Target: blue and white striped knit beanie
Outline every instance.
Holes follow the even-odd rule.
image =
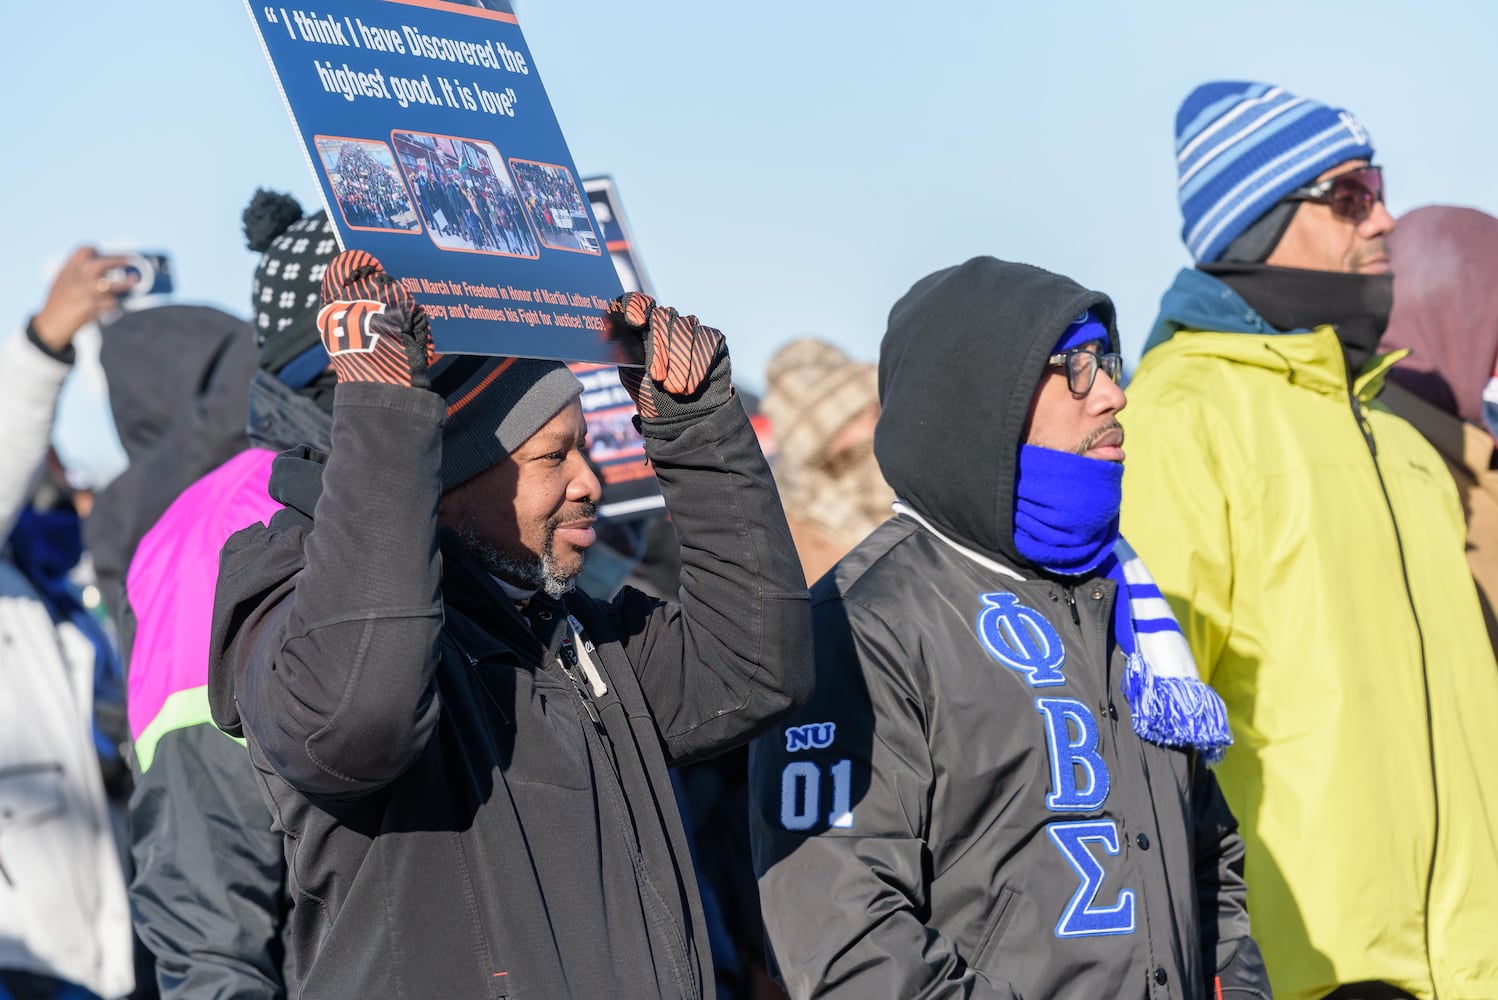
[[[1175,125],[1179,199],[1183,215],[1182,239],[1198,263],[1210,263],[1218,259],[1230,244],[1285,195],[1333,166],[1355,159],[1371,159],[1374,151],[1369,134],[1351,113],[1294,95],[1279,87],[1261,83],[1216,81],[1198,86],[1180,106]]]

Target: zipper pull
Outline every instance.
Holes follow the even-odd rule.
[[[582,702],[588,715],[593,723],[600,733],[604,732],[601,721],[601,717],[591,699],[579,690]]]
[[[1064,588],[1073,623],[1080,626],[1080,620],[1071,585]]]

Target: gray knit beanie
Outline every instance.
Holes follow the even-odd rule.
[[[561,362],[523,358],[444,355],[436,361],[430,370],[431,387],[447,401],[447,419],[443,434],[442,489],[446,491],[491,468],[520,446],[583,390],[576,376]]]

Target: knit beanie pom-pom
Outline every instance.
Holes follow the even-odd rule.
[[[302,218],[303,210],[299,202],[292,195],[261,189],[257,189],[250,203],[243,212],[242,221],[248,248],[256,253],[263,253],[277,237],[286,231],[289,226]]]

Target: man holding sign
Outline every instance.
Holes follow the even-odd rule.
[[[702,912],[666,767],[717,753],[751,738],[808,696],[811,656],[808,599],[776,491],[731,381],[722,335],[635,292],[614,302],[608,318],[617,335],[640,338],[647,366],[626,373],[656,472],[683,544],[682,603],[659,602],[629,588],[609,604],[572,589],[594,532],[599,483],[588,466],[578,381],[560,362],[432,354],[425,313],[368,253],[346,252],[324,277],[321,330],[338,376],[331,453],[281,456],[269,489],[285,506],[269,524],[241,531],[225,547],[215,610],[211,695],[216,722],[243,737],[282,830],[295,896],[292,939],[306,997],[702,997],[712,978]]]

